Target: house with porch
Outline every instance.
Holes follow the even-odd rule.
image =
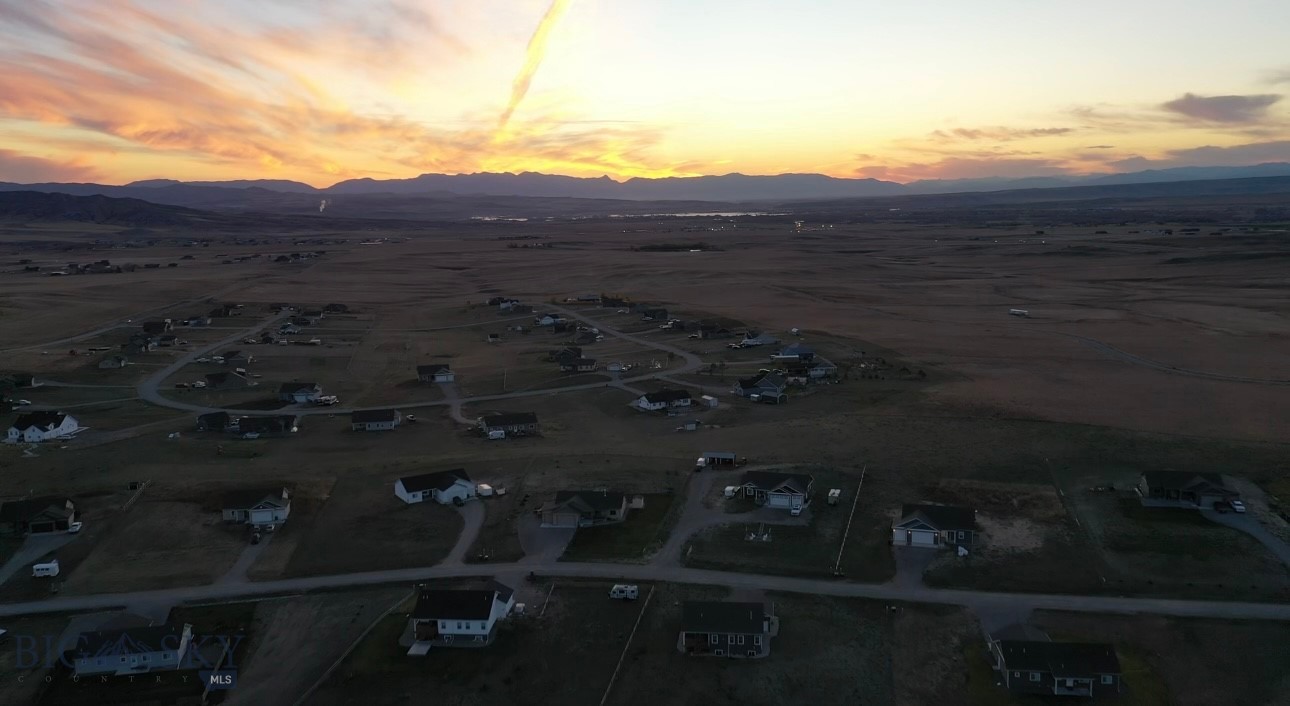
[[[385,410],[359,410],[351,413],[351,430],[356,431],[381,431],[394,430],[402,423],[402,415],[398,410],[389,409]]]
[[[591,372],[596,370],[598,365],[596,359],[581,358],[577,358],[560,363],[560,370],[563,372]]]
[[[524,413],[506,413],[485,415],[479,418],[478,422],[481,430],[485,435],[498,431],[504,432],[509,436],[519,436],[539,433],[538,420],[535,413],[526,412]]]
[[[9,536],[21,537],[34,534],[45,534],[66,531],[76,519],[76,510],[72,499],[60,496],[41,496],[32,498],[10,501],[0,504],[0,531]]]
[[[285,487],[276,486],[271,488],[267,488],[233,491],[225,494],[222,503],[222,516],[224,521],[228,522],[251,525],[257,527],[282,524],[288,519],[291,506],[289,490]]]
[[[1121,690],[1121,668],[1114,646],[1102,643],[1079,643],[1029,640],[992,640],[988,643],[992,665],[1002,685],[1015,694],[1080,697],[1085,698],[1117,695]]]
[[[752,347],[768,345],[775,345],[779,343],[779,339],[770,334],[751,330],[746,332],[744,337],[739,345],[746,347]]]
[[[1171,507],[1195,509],[1212,508],[1215,502],[1229,502],[1240,497],[1238,492],[1226,486],[1221,475],[1214,473],[1199,474],[1190,472],[1170,471],[1148,471],[1141,475],[1137,488],[1142,505],[1152,507]]]
[[[38,443],[70,437],[80,430],[79,422],[70,415],[55,411],[37,411],[19,415],[8,429],[6,441],[10,443]]]
[[[418,378],[421,382],[434,383],[454,383],[455,377],[448,364],[429,364],[427,365],[418,365],[416,370]]]
[[[449,504],[459,501],[463,502],[476,496],[476,486],[463,468],[400,478],[395,483],[395,496],[407,504],[414,504],[430,500],[443,504]]]
[[[682,408],[691,406],[693,400],[689,391],[681,389],[665,389],[645,394],[636,400],[636,406],[642,410],[659,411],[671,408]]]
[[[401,644],[409,645],[408,656],[425,656],[432,648],[457,647],[485,647],[492,644],[496,638],[499,622],[506,619],[514,606],[514,590],[494,580],[480,588],[466,589],[427,589],[420,591],[413,611],[409,618],[407,630]]]
[[[281,384],[279,390],[279,401],[299,404],[316,402],[322,395],[322,388],[320,384],[312,382],[290,382]]]
[[[218,432],[231,431],[237,428],[237,419],[231,416],[225,411],[207,413],[198,416],[196,422],[196,429],[200,432]]]
[[[588,527],[619,523],[626,519],[629,507],[628,497],[623,493],[604,490],[583,490],[579,491],[558,491],[553,499],[542,505],[539,511],[542,521],[542,527],[558,527],[565,528]]]
[[[780,371],[765,370],[752,377],[738,380],[732,390],[734,394],[745,398],[781,400],[786,397],[785,393],[788,383],[787,377]]]
[[[682,606],[681,628],[677,642],[677,650],[686,655],[740,658],[761,658],[770,655],[770,639],[778,634],[779,620],[765,604],[757,602],[700,601],[686,601]]]
[[[142,627],[80,633],[74,646],[65,653],[71,658],[74,677],[135,675],[153,672],[178,670],[183,666],[190,669],[186,660],[192,639],[192,624],[164,624]]]
[[[745,496],[752,499],[758,504],[773,508],[790,510],[794,514],[798,514],[809,502],[813,493],[813,477],[809,475],[771,471],[746,471],[740,479],[739,488]]]
[[[896,547],[919,547],[940,548],[961,547],[971,549],[977,532],[976,513],[973,508],[959,506],[926,504],[904,504],[902,508],[900,517],[892,526],[891,544]]]

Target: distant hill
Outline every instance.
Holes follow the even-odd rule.
[[[308,184],[296,181],[263,179],[250,180],[212,181],[181,181],[170,179],[153,179],[130,182],[125,187],[153,188],[179,186],[206,187],[232,189],[258,188],[285,193],[314,193],[319,190]]]
[[[188,224],[204,216],[202,212],[186,208],[160,205],[136,199],[119,199],[99,195],[81,196],[58,193],[45,193],[30,191],[11,191],[0,193],[0,219],[14,221],[71,221],[140,227],[166,225]]]

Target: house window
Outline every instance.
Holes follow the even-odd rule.
[[[1030,672],[1029,676],[1030,682],[1039,682],[1041,679],[1041,673],[1037,672]]]
[[[95,661],[98,666],[103,666],[105,663],[105,659],[103,658],[99,658]]]
[[[171,654],[170,652],[166,652],[162,655],[163,659],[167,660],[171,659]]]
[[[150,656],[146,654],[142,656],[142,661],[145,662],[149,662],[150,660]]]
[[[480,635],[476,635],[474,638],[475,643],[476,642],[483,642],[484,640],[484,636]]]
[[[1101,675],[1101,684],[1106,685],[1110,685],[1114,683],[1114,677],[1111,675]]]
[[[753,644],[758,646],[761,645],[762,641],[762,637],[760,635],[757,635],[753,636]]]
[[[963,531],[958,531],[957,534],[957,538],[962,541],[965,537],[965,532]]]
[[[713,653],[717,656],[724,656],[725,652],[724,650],[720,649],[716,649]]]
[[[1019,678],[1020,676],[1020,672],[1013,672],[1013,677],[1015,678]]]
[[[737,641],[737,642],[740,646],[745,644],[745,636],[743,635],[739,635]]]
[[[719,636],[715,634],[709,634],[709,642],[714,645],[718,643]]]
[[[463,625],[462,622],[457,622],[456,625],[456,629],[460,631],[461,630],[463,629]]]
[[[122,656],[119,658],[121,663],[125,663],[127,661],[126,656]]]

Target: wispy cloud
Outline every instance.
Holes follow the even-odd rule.
[[[1074,132],[1075,128],[1068,127],[1014,128],[998,126],[999,127],[965,128],[958,128],[946,130],[935,130],[929,135],[930,139],[939,142],[984,141],[1003,142],[1026,139],[1059,136]]]
[[[1264,83],[1271,85],[1290,84],[1290,68],[1281,69],[1265,72],[1264,79]]]
[[[951,157],[930,162],[915,162],[903,164],[861,167],[855,171],[857,176],[894,180],[904,182],[926,179],[952,179],[998,177],[1011,178],[1037,176],[1057,176],[1070,173],[1068,169],[1060,160],[1041,158],[984,158]]]
[[[1157,158],[1149,158],[1135,155],[1109,164],[1120,169],[1137,169],[1194,166],[1243,166],[1255,164],[1275,162],[1290,162],[1290,139],[1226,146],[1216,146],[1212,145],[1172,150]]]
[[[1274,94],[1206,96],[1187,93],[1181,97],[1165,103],[1159,106],[1164,110],[1189,119],[1211,123],[1236,124],[1249,124],[1261,122],[1267,117],[1268,109],[1280,101],[1282,96]]]
[[[90,182],[102,177],[101,173],[91,165],[75,161],[61,161],[21,154],[10,150],[0,149],[0,176],[3,180],[24,183],[59,182]]]

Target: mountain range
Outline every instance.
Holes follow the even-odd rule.
[[[501,196],[648,201],[772,202],[1057,188],[1076,186],[1101,186],[1259,177],[1290,176],[1290,163],[1268,163],[1241,167],[1186,167],[1107,175],[939,180],[925,180],[904,184],[874,179],[852,179],[813,174],[786,174],[766,176],[735,174],[693,177],[633,178],[619,183],[607,177],[585,178],[527,172],[522,173],[424,174],[413,178],[380,180],[368,178],[347,180],[321,189],[300,182],[284,180],[185,181],[158,179],[132,182],[122,186],[95,184],[20,184],[0,182],[0,191],[33,191],[143,199],[157,203],[200,208],[250,210],[264,207],[274,211],[284,199],[302,210],[319,208],[322,198],[377,195],[421,196],[449,199],[462,196]]]

